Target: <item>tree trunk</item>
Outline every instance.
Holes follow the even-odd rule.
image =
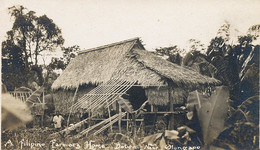
[[[36,41],[35,54],[35,65],[39,64],[38,63],[38,59],[39,51],[38,53],[39,49],[39,38],[37,34],[36,37],[37,35],[36,39],[37,37]]]
[[[39,86],[42,86],[43,84],[43,82],[44,78],[43,80],[42,68],[41,68],[38,66],[34,65],[34,67],[33,65],[31,70],[35,72],[36,72],[38,78]]]
[[[22,32],[21,30],[23,37],[22,51],[23,51],[25,55],[24,60],[26,69],[30,68],[29,67],[28,59],[28,55],[26,47],[26,38],[24,29],[22,29]]]

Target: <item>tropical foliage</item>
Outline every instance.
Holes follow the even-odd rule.
[[[11,30],[7,32],[7,40],[2,42],[2,60],[3,64],[2,75],[4,84],[6,84],[9,90],[22,86],[28,86],[29,82],[36,81],[40,85],[42,85],[44,81],[43,74],[43,67],[39,63],[40,57],[43,52],[50,51],[54,51],[58,47],[62,45],[64,41],[63,37],[62,37],[60,28],[49,18],[45,15],[40,16],[36,16],[36,12],[27,10],[24,6],[14,6],[9,8],[10,15],[14,21],[13,26]]]
[[[191,67],[189,68],[208,76],[213,77],[221,81],[224,86],[227,86],[229,93],[228,117],[225,122],[225,126],[230,128],[224,131],[226,134],[221,134],[222,142],[217,144],[224,146],[237,148],[242,147],[246,148],[241,139],[245,134],[251,140],[248,145],[252,148],[257,146],[258,136],[255,134],[244,133],[245,126],[252,132],[257,131],[259,114],[258,108],[259,104],[259,88],[258,84],[259,78],[259,57],[260,45],[252,44],[259,38],[260,32],[260,25],[254,25],[248,29],[247,35],[238,36],[237,42],[231,41],[230,32],[231,25],[226,21],[219,29],[216,36],[210,42],[209,46],[205,50],[205,45],[201,44],[201,42],[195,39],[189,40],[190,45],[188,53],[183,57],[181,57],[182,51],[176,46],[165,47],[156,49],[156,53],[160,56],[166,56],[168,61],[181,65]],[[199,95],[207,93],[206,95],[211,95],[215,88],[209,87],[205,89],[200,89]],[[193,112],[188,112],[188,117],[191,117]],[[196,93],[189,93],[196,96],[195,99],[197,99]],[[228,137],[226,132],[231,133]],[[221,102],[225,106],[226,106],[225,102]],[[202,120],[201,127],[204,124]],[[234,146],[240,142],[240,145]],[[190,101],[190,104],[195,104]],[[230,135],[234,136],[231,139]],[[204,137],[204,139],[209,140],[209,139]],[[217,101],[221,101],[219,98]]]
[[[9,8],[9,12],[14,22],[11,30],[7,32],[7,39],[2,42],[2,79],[3,83],[7,86],[8,90],[13,90],[18,87],[25,86],[32,88],[31,86],[32,82],[34,82],[41,86],[44,84],[49,87],[52,83],[58,76],[55,70],[59,69],[63,69],[67,66],[71,59],[75,57],[80,49],[79,46],[75,45],[70,47],[64,47],[63,45],[64,41],[61,30],[54,22],[54,21],[45,15],[37,16],[35,12],[31,11],[26,8],[22,6],[14,6]],[[52,58],[51,62],[47,61],[45,56],[50,54],[51,52],[55,52],[61,49],[63,56],[59,58],[57,56]]]
[[[254,45],[252,44],[259,36],[260,25],[255,25],[249,28],[247,35],[239,36],[237,44],[230,44],[230,25],[227,21],[219,30],[216,37],[212,39],[205,54],[195,48],[196,45],[192,46],[189,53],[182,59],[182,65],[188,66],[200,72],[201,74],[213,77],[222,81],[222,84],[228,87],[229,93],[229,115],[225,123],[225,125],[229,128],[224,131],[219,137],[218,145],[224,147],[247,148],[245,147],[256,148],[258,144],[257,142],[259,137],[257,135],[259,122],[258,124],[259,113],[258,109],[259,103],[259,88],[258,84],[259,76],[259,45]],[[205,92],[209,94],[214,90],[212,88],[208,88]],[[249,140],[246,144],[242,142],[246,135]],[[245,133],[245,129],[246,128],[250,131]],[[203,129],[204,120],[201,124]],[[222,106],[226,106],[224,101]],[[205,142],[210,139],[203,137],[207,140]],[[249,132],[254,134],[249,135]],[[218,99],[219,102],[222,99]]]

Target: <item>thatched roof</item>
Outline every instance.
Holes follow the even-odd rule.
[[[166,80],[170,79],[176,84],[181,86],[183,85],[196,86],[202,84],[216,84],[220,82],[213,78],[207,77],[200,74],[187,68],[182,67],[176,64],[171,63],[159,57],[152,53],[145,50],[143,46],[140,42],[138,38],[132,39],[115,43],[80,52],[78,56],[70,62],[70,63],[67,67],[54,83],[53,82],[52,88],[55,89],[63,88],[64,89],[70,89],[75,88],[80,85],[87,84],[99,84],[107,81],[112,78],[118,78],[129,81],[137,81],[139,85],[148,86],[158,86],[167,85]]]
[[[182,66],[180,66],[174,63],[172,63],[164,59],[163,59],[148,51],[142,50],[134,49],[132,54],[135,54],[138,61],[151,70],[152,70],[160,75],[172,80],[174,83],[180,86],[190,86],[190,87],[199,85],[214,84],[218,84],[221,82],[213,78],[207,77],[209,76],[204,76],[188,67]]]

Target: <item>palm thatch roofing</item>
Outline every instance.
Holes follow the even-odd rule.
[[[133,39],[131,39],[95,48],[81,51],[77,57],[73,59],[67,67],[63,72],[52,85],[52,89],[56,90],[59,89],[73,89],[81,85],[88,84],[92,84],[97,85],[108,81],[113,78],[119,78],[123,80],[130,81],[136,81],[140,85],[145,87],[154,86],[162,86],[167,85],[167,81],[170,80],[175,84],[179,86],[187,86],[192,87],[200,85],[216,85],[220,83],[218,80],[203,75],[186,67],[179,66],[161,58],[150,52],[145,50],[138,37]]]

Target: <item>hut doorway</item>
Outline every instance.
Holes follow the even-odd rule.
[[[145,90],[140,86],[133,86],[125,93],[127,94],[126,97],[123,98],[127,98],[130,102],[132,105],[134,110],[136,110],[140,108],[140,107],[147,99],[145,92]]]

